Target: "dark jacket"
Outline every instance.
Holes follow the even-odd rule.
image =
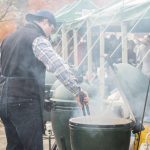
[[[41,28],[34,24],[29,24],[19,29],[4,40],[1,46],[1,59],[2,75],[7,78],[8,84],[7,83],[8,93],[7,91],[8,96],[22,97],[27,98],[39,98],[37,97],[43,98],[44,94],[45,78],[45,71],[46,69],[43,63],[36,58],[33,52],[32,45],[33,42],[36,37],[41,36],[46,36]]]

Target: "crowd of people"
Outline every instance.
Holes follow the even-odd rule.
[[[144,74],[150,76],[150,66],[149,68],[150,62],[150,51],[149,53],[150,47],[150,35],[145,33],[135,34],[137,33],[130,33],[128,37],[127,44],[127,59],[129,64],[140,69]],[[122,63],[122,43],[121,34],[119,33],[107,32],[105,35],[105,39],[104,44],[105,42],[104,48],[105,52],[105,56],[110,56],[112,64]],[[86,76],[88,68],[87,57],[87,38],[85,35],[86,31],[83,27],[77,32],[78,38],[77,36],[78,43],[78,47],[77,51],[78,53],[77,57],[78,65],[80,66],[78,70],[79,72],[82,76]],[[92,29],[91,40],[92,50],[91,48],[92,54],[92,74],[97,78],[98,78],[97,73],[99,68],[101,68],[100,63],[100,45],[101,43],[99,38],[100,34],[99,28],[94,27],[96,28]],[[68,42],[69,40],[68,47],[68,55],[69,53],[68,59],[68,63],[72,65],[74,64],[74,55],[73,51],[74,51],[73,32],[69,32],[68,35]],[[110,80],[110,71],[108,67],[108,65],[105,65],[106,82],[108,86],[107,87],[108,91],[111,91],[113,89],[112,84],[109,84]],[[90,77],[93,75],[89,75],[89,72],[87,76],[93,79],[95,77]]]
[[[148,34],[143,34],[145,35],[140,34],[143,36],[140,36],[134,35],[134,38],[130,39],[128,39],[127,44],[128,51],[127,52],[128,59],[128,63],[135,67],[136,67],[142,71],[145,75],[150,76],[150,39],[150,35]],[[112,63],[121,63],[122,61],[122,48],[120,42],[121,44],[121,38],[117,38],[117,36],[113,34],[108,38],[106,38],[105,42],[105,46],[106,54],[112,56],[111,55],[115,49],[116,51],[112,57],[111,57]],[[106,87],[108,95],[109,95],[112,90],[114,89],[114,85],[112,84],[110,84],[111,77],[110,77],[110,73],[109,69],[111,68],[106,68],[106,73],[109,74],[109,75],[106,75]]]
[[[150,69],[146,66],[150,63],[148,59],[150,56],[149,52],[146,54],[149,49],[149,41],[150,35],[148,34],[135,34],[133,32],[132,36],[134,34],[134,38],[128,38],[127,42],[127,46],[128,52],[127,50],[128,57],[127,59],[129,64],[130,64],[141,69],[146,75],[149,75]],[[105,52],[105,56],[110,56],[111,58],[112,63],[121,63],[122,61],[122,46],[121,35],[118,33],[106,33],[105,40],[105,46],[104,48]],[[84,76],[88,68],[87,67],[87,58],[86,58],[83,63],[82,60],[85,57],[87,57],[87,42],[86,36],[83,35],[86,33],[81,33],[84,31],[80,30],[82,31],[78,32],[78,50],[77,48],[78,54],[77,58],[78,62],[78,65],[80,65],[80,73],[81,71]],[[92,47],[91,52],[92,50],[92,67],[94,72],[96,72],[98,70],[96,69],[100,67],[100,45],[99,32],[93,32],[96,30],[93,30],[92,33],[91,43]],[[73,44],[73,38],[70,43],[69,41],[68,48],[68,52],[72,54],[71,57],[69,56],[70,59],[68,59],[70,64],[74,64],[73,55],[72,51],[74,51]],[[70,39],[73,35],[74,34],[70,34],[68,39]],[[139,63],[141,63],[139,68]],[[82,64],[79,63],[81,63],[82,61]]]
[[[127,59],[129,64],[141,70],[145,75],[150,76],[150,35],[148,34],[134,34],[134,39],[133,37],[128,38],[127,43],[127,50],[128,57]],[[113,64],[117,64],[122,62],[122,51],[121,36],[116,34],[117,33],[107,33],[105,37],[105,56],[110,56],[111,60],[111,61]],[[93,72],[92,72],[95,77],[97,77],[98,68],[101,68],[100,63],[100,40],[98,40],[96,39],[98,38],[99,34],[97,36],[97,34],[93,36],[92,43],[93,43],[97,40],[97,41],[95,45],[92,50],[93,62],[92,69],[93,67]],[[105,73],[106,93],[110,94],[110,93],[114,88],[113,84],[109,81],[113,80],[111,78],[110,69],[109,65],[105,65]],[[85,62],[82,67],[82,68],[86,68],[86,69],[82,70],[84,76],[87,73],[83,71],[87,70],[87,64],[86,62]],[[82,55],[83,48],[82,47],[79,47],[79,50]],[[82,43],[85,52],[85,45],[87,44],[86,42]],[[85,56],[85,54],[81,59],[81,56],[80,57],[81,60],[84,56]],[[88,76],[89,78],[89,73]]]

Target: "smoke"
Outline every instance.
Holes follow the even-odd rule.
[[[100,96],[96,97],[93,99],[91,101],[89,107],[90,105],[91,115],[102,117],[103,115],[106,119],[108,117],[115,118],[121,118],[129,116],[127,114],[129,113],[124,112],[127,110],[125,110],[123,102],[121,98],[117,99],[113,98],[113,94],[106,99],[101,99]],[[116,90],[115,95],[118,94],[118,90],[117,92]]]

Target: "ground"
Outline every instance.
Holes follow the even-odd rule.
[[[4,129],[2,123],[0,121],[0,150],[6,150],[6,139]]]
[[[6,140],[4,128],[2,123],[1,122],[0,120],[0,150],[6,150],[6,145],[7,141]],[[43,140],[44,146],[44,150],[49,150],[49,141],[47,136],[44,136]],[[54,142],[54,141],[55,140],[51,141]]]

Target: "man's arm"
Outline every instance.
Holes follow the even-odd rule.
[[[58,80],[59,80],[64,84],[67,89],[71,91],[74,95],[77,95],[79,93],[80,89],[80,88],[77,81],[75,77],[70,70],[68,65],[64,63],[64,62],[61,57],[58,56],[58,55],[53,49],[50,42],[44,37],[42,35],[41,37],[37,37],[33,42],[33,51],[35,55],[46,67],[47,71],[54,73]]]

